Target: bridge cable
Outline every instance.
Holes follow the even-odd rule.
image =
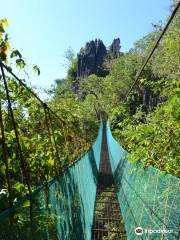
[[[46,108],[60,121],[64,124],[65,124],[64,120],[60,118],[60,116],[55,112],[43,101],[42,100],[33,90],[24,83],[24,81],[19,78],[13,73],[9,67],[5,65],[2,61],[0,61],[0,65],[4,68],[6,69],[6,71],[10,73],[20,84],[21,85],[31,93],[43,106],[46,105]]]
[[[19,154],[20,161],[24,176],[25,176],[25,178],[29,193],[31,196],[32,191],[31,190],[30,181],[30,177],[26,168],[26,164],[24,158],[21,146],[19,137],[19,133],[16,124],[13,111],[11,102],[9,92],[9,90],[5,75],[2,63],[0,61],[0,66],[2,74],[2,76],[5,88],[6,96],[8,103],[8,107],[9,109],[12,122],[12,125],[15,133],[15,137]]]
[[[134,87],[137,83],[144,69],[152,56],[160,42],[167,30],[170,24],[174,18],[180,6],[180,0],[174,9],[169,19],[162,32],[158,38],[154,46],[148,55],[144,63],[137,74],[135,78],[135,80],[128,91],[124,99],[125,102],[127,100],[127,98],[131,92]]]
[[[51,116],[50,111],[48,108],[47,111],[49,119],[49,123],[51,128],[53,140],[55,148],[56,155],[55,162],[55,172],[57,176],[58,173],[58,169],[57,171],[58,167],[57,161],[59,160],[59,161],[61,160],[60,157],[58,149],[57,142],[55,137],[55,133],[53,125]]]
[[[13,205],[13,197],[12,186],[10,176],[9,164],[7,148],[5,138],[5,131],[3,122],[2,109],[2,104],[0,99],[0,122],[1,136],[2,140],[1,138],[2,144],[2,154],[3,160],[5,164],[6,169],[5,170],[7,180],[8,192],[9,194],[8,199],[9,207],[10,209]]]

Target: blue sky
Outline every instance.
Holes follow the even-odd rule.
[[[54,79],[65,77],[67,71],[63,66],[64,61],[63,54],[70,45],[76,54],[83,45],[88,41],[97,38],[102,39],[106,46],[110,45],[113,39],[117,37],[121,38],[122,51],[127,51],[132,47],[134,42],[152,30],[152,23],[156,23],[161,20],[164,22],[169,14],[171,0],[82,0],[0,0],[0,18],[7,18],[10,25],[7,30],[10,36],[11,46],[19,50],[26,59],[28,64],[37,64],[41,70],[41,75],[38,77],[30,73],[30,80],[33,85],[45,87],[49,86],[54,83]]]

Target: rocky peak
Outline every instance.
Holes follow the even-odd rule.
[[[110,46],[109,50],[109,54],[116,58],[118,58],[120,55],[120,47],[121,49],[120,42],[120,38],[116,38],[116,40],[115,38]]]
[[[102,65],[104,60],[107,54],[107,51],[105,46],[101,40],[99,39],[95,39],[95,41],[92,40],[92,41],[86,43],[85,47],[83,48],[77,56],[78,62],[77,73],[77,77],[83,77],[87,76],[91,74],[95,74],[99,76],[101,76],[105,75],[104,70],[103,72]]]
[[[114,58],[118,58],[120,55],[120,48],[121,48],[120,44],[120,40],[121,39],[118,38],[114,39],[108,51],[107,50],[102,40],[98,39],[96,39],[86,43],[84,48],[81,49],[79,54],[77,56],[78,62],[77,73],[77,77],[83,77],[87,76],[91,74],[95,74],[98,76],[104,76],[108,74],[107,70],[103,69],[103,65],[105,58],[109,56]]]

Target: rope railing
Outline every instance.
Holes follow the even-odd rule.
[[[125,219],[125,225],[128,239],[135,239],[136,236],[134,231],[138,226],[147,229],[151,226],[151,229],[165,229],[166,231],[170,230],[171,234],[168,239],[178,239],[179,229],[179,215],[178,211],[179,207],[179,179],[171,175],[150,166],[148,168],[144,168],[141,164],[134,162],[127,162],[127,153],[113,137],[111,132],[109,123],[107,123],[107,139],[109,151],[109,157],[117,189],[117,193],[121,210],[123,214],[123,218]],[[148,239],[149,232],[145,233],[143,234],[141,239]],[[156,238],[160,240],[161,236],[159,233],[159,237]]]
[[[21,85],[29,91],[29,93],[31,93],[42,105],[43,106],[44,106],[60,121],[65,124],[66,123],[62,120],[64,119],[59,118],[61,117],[57,115],[57,113],[52,110],[47,104],[47,103],[44,102],[34,91],[23,82],[23,80],[22,80],[15,75],[9,67],[5,65],[2,61],[0,61],[1,69],[4,69],[2,68],[6,69],[6,70],[13,78],[17,80],[20,84]]]
[[[5,89],[7,101],[8,101],[8,107],[10,114],[14,131],[15,132],[15,136],[18,150],[19,156],[20,161],[22,169],[23,172],[25,177],[26,183],[28,187],[29,194],[31,194],[32,191],[31,190],[29,175],[28,174],[25,161],[22,150],[19,138],[19,134],[15,120],[15,119],[14,115],[10,98],[8,85],[6,79],[4,71],[2,64],[0,64],[1,71]],[[3,140],[5,141],[5,137]],[[5,144],[4,142],[3,144]]]
[[[173,11],[168,21],[158,38],[154,46],[151,50],[147,56],[145,61],[141,68],[140,69],[137,73],[137,74],[133,83],[127,93],[124,99],[124,103],[125,102],[133,89],[138,82],[140,77],[148,63],[155,51],[158,46],[164,35],[168,29],[169,26],[176,15],[176,14],[180,7],[180,1],[179,1]]]
[[[1,99],[0,102],[0,125],[2,141],[2,145],[3,159],[6,169],[6,175],[8,190],[9,195],[8,199],[9,203],[8,207],[11,208],[13,205],[13,201],[12,186],[10,178],[10,174],[8,158],[7,148],[5,142],[5,138],[4,127],[2,114]]]
[[[29,87],[19,78],[14,74],[10,68],[0,61],[0,66],[1,74],[0,78],[3,91],[3,96],[0,103],[0,128],[2,139],[2,155],[4,164],[6,171],[6,179],[8,194],[8,208],[13,207],[15,197],[12,181],[12,170],[10,170],[10,159],[11,155],[10,150],[7,146],[8,144],[7,127],[8,123],[4,120],[7,115],[10,123],[8,134],[12,129],[15,135],[16,149],[13,150],[18,153],[17,154],[18,165],[20,169],[19,174],[19,180],[21,174],[21,180],[16,181],[27,186],[29,196],[31,196],[36,187],[48,180],[53,176],[57,176],[64,169],[76,162],[76,159],[73,160],[73,156],[69,156],[69,154],[77,154],[77,151],[73,152],[68,143],[69,139],[69,125],[53,110]],[[45,143],[41,147],[44,154],[50,151],[54,163],[53,172],[48,169],[44,166],[42,166],[44,170],[39,169],[40,180],[37,180],[36,173],[34,176],[30,157],[37,158],[41,167],[41,159],[36,153],[36,149],[38,153],[38,146],[35,146],[33,150],[31,148],[27,149],[23,149],[24,141],[23,137],[28,138],[28,128],[34,133],[29,134],[29,140],[32,136],[30,135],[40,136]],[[13,95],[13,90],[11,84],[12,81],[17,82],[18,86],[22,86],[30,95],[26,96],[26,101],[31,94],[32,98],[33,99],[37,100],[37,116],[34,116],[34,122],[30,122],[31,118],[25,104],[20,103],[25,114],[25,120],[29,121],[27,129],[22,129],[16,113],[16,107],[19,100],[19,95],[14,98]],[[76,133],[74,131],[72,142],[73,146],[77,149],[76,145],[83,145],[83,151],[84,149],[85,141],[80,141]],[[57,141],[57,137],[61,135],[62,133],[63,139],[60,145]],[[67,159],[62,161],[62,153]],[[3,182],[1,182],[1,186],[5,186]],[[7,70],[8,75],[4,75]],[[30,151],[27,155],[26,151]],[[46,162],[45,165],[50,164]],[[80,150],[78,155],[81,154]],[[35,123],[35,126],[31,125]],[[29,141],[26,138],[25,141]],[[41,168],[37,166],[37,169]],[[26,196],[27,192],[24,193]]]

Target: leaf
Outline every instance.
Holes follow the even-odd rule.
[[[2,51],[0,48],[0,60],[2,61],[6,61],[7,59],[7,55],[6,50],[5,52],[3,48]]]
[[[17,50],[14,50],[11,54],[10,56],[11,58],[18,57],[21,59],[22,57],[21,53]]]
[[[1,29],[5,30],[4,29],[4,27],[8,27],[9,23],[8,25],[8,20],[5,18],[0,20],[0,25]]]
[[[37,72],[38,77],[40,74],[40,70],[38,66],[36,64],[34,67],[33,65],[33,70],[36,74]]]
[[[4,33],[5,31],[3,27],[2,26],[1,24],[0,27],[0,33]]]
[[[28,200],[24,202],[22,206],[22,207],[27,208],[31,207],[30,206],[30,201]]]
[[[3,164],[1,167],[0,165],[0,171],[1,175],[4,175],[4,177],[6,172],[6,168]]]
[[[12,67],[8,66],[7,67],[8,71],[12,72]]]
[[[15,189],[19,192],[20,191],[24,188],[24,185],[22,183],[18,182],[16,182],[13,187]]]
[[[23,59],[17,59],[16,62],[17,66],[21,68],[21,69],[24,68],[26,64],[25,63]]]
[[[138,81],[142,84],[145,83],[146,79],[144,78],[143,78]]]

